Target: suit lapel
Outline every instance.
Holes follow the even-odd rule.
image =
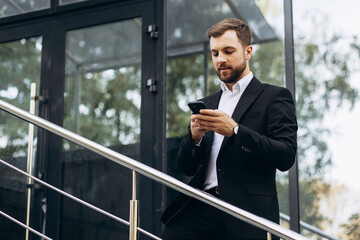
[[[207,108],[210,109],[217,109],[219,104],[220,98],[222,94],[222,90],[220,90],[220,91],[205,98],[202,100],[204,101]]]
[[[263,88],[262,84],[259,80],[254,77],[249,84],[242,95],[237,104],[233,113],[232,118],[237,122],[239,122],[241,118],[244,114],[246,111],[258,96],[261,92]]]
[[[263,85],[257,78],[253,77],[253,78],[245,90],[238,102],[232,115],[232,118],[238,123],[246,111],[251,105],[259,95],[262,91]],[[223,90],[221,90],[215,94],[203,99],[208,109],[217,109],[220,99]],[[209,157],[213,140],[214,132],[210,131],[210,132],[206,133],[203,140],[206,142],[206,152]],[[220,150],[225,146],[229,139],[229,137],[224,137]]]
[[[257,79],[254,76],[253,78],[245,90],[238,102],[232,115],[232,118],[238,123],[246,111],[251,105],[259,95],[262,91],[263,87],[262,83]],[[225,146],[229,139],[229,137],[224,137],[220,150]]]

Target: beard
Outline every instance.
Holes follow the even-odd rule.
[[[241,63],[240,65],[235,68],[235,69],[230,66],[218,66],[221,67],[227,67],[231,69],[231,70],[230,74],[221,74],[217,67],[216,71],[218,76],[220,80],[224,82],[225,83],[230,84],[228,83],[233,83],[239,80],[245,70],[246,66],[246,63]]]

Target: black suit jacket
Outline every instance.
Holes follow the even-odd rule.
[[[278,223],[279,219],[279,210],[276,186],[276,169],[286,171],[292,166],[295,160],[297,145],[296,139],[297,125],[294,103],[291,93],[284,88],[262,83],[254,77],[249,84],[237,104],[232,117],[239,125],[238,134],[224,138],[216,163],[218,180],[219,198],[252,213]],[[199,147],[193,145],[190,131],[184,139],[178,153],[177,160],[180,168],[186,176],[194,176],[189,185],[203,190],[206,170],[209,160],[214,132],[206,133]],[[249,225],[225,213],[224,218],[229,229],[236,236],[244,238],[266,238],[266,232]],[[181,194],[169,205],[163,215],[161,220],[166,224],[184,208],[191,198]],[[217,109],[222,92],[220,91],[202,99],[207,107],[211,109]]]

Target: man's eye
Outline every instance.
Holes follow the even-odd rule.
[[[229,55],[233,53],[235,51],[226,51],[226,54],[230,54]]]
[[[216,56],[214,57],[218,56],[218,53],[216,52],[214,52],[213,51],[212,56]]]

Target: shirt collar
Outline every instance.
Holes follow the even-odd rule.
[[[231,92],[223,81],[222,83],[221,81],[221,88],[224,94],[225,93],[235,93],[240,91],[243,92],[246,88],[248,84],[249,84],[253,77],[253,73],[250,71],[247,75],[239,80],[233,85],[232,90]]]

